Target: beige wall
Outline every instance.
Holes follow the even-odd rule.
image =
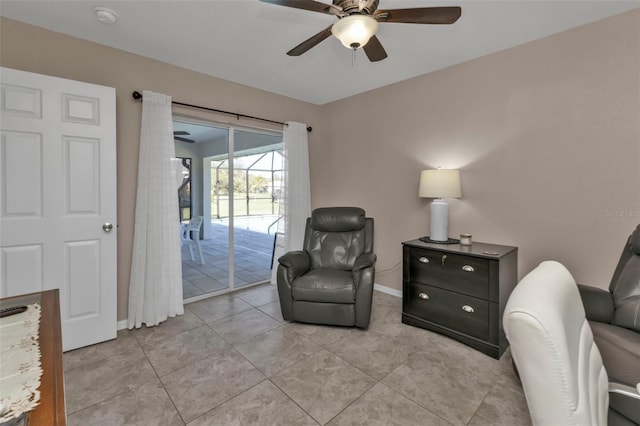
[[[376,221],[377,283],[401,289],[401,241],[428,234],[429,200],[417,197],[419,172],[429,167],[460,168],[464,197],[450,201],[450,237],[466,231],[479,241],[519,246],[519,273],[521,277],[544,259],[555,259],[565,263],[578,282],[606,287],[627,236],[640,221],[640,11],[635,11],[449,68],[326,105],[324,126],[331,130],[322,147],[312,158],[312,190],[314,205],[354,204],[363,206]]]
[[[579,282],[606,287],[625,238],[640,219],[640,12],[636,11],[423,76],[320,107],[217,79],[170,65],[6,19],[0,19],[0,65],[30,71],[111,86],[117,88],[118,162],[118,320],[126,319],[137,165],[140,104],[131,99],[131,91],[148,89],[170,94],[176,99],[278,120],[296,120],[315,126],[310,136],[312,206],[360,205],[376,220],[377,283],[401,289],[401,242],[427,234],[429,200],[417,198],[418,177],[421,169],[441,166],[461,169],[464,198],[450,201],[450,236],[469,231],[476,240],[519,246],[520,277],[545,258],[564,261]],[[213,118],[223,123],[230,119],[221,116]]]
[[[0,17],[0,65],[6,67],[109,86],[116,88],[117,127],[118,253],[118,320],[126,319],[132,246],[135,192],[136,186],[141,104],[130,97],[133,91],[147,89],[172,95],[175,100],[248,114],[280,121],[290,120],[303,122],[320,129],[319,110],[317,106],[215,78],[147,58],[28,25]],[[252,126],[265,127],[264,123],[251,121],[236,121],[228,116],[200,115],[222,123],[229,122]],[[310,133],[310,145],[320,138],[322,130]],[[173,109],[183,115],[194,115],[193,110]]]

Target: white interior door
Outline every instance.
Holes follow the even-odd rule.
[[[116,206],[115,89],[106,87],[0,67],[1,96],[0,195],[0,293],[2,297],[56,288],[60,289],[63,349],[68,350],[115,338],[117,326],[116,309]]]

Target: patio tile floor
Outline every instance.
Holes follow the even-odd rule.
[[[192,262],[189,251],[188,242],[182,246],[183,299],[187,299],[228,288],[229,284],[229,248],[228,237],[229,227],[223,224],[212,223],[212,238],[205,240],[200,240],[205,264],[201,264],[197,255],[197,251],[194,247],[195,258]],[[234,253],[234,280],[236,289],[253,283],[269,280],[271,276],[271,260],[274,236],[240,227],[234,227],[234,240],[235,244]]]

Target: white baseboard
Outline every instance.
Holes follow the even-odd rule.
[[[402,298],[402,291],[400,290],[395,289],[378,284],[374,284],[374,290],[376,290],[393,296]]]
[[[128,327],[128,321],[126,318],[125,320],[119,321],[117,323],[117,330],[121,330],[129,328]]]

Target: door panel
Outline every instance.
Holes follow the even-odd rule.
[[[66,215],[80,214],[99,214],[100,176],[100,141],[95,139],[72,137],[63,137],[65,153],[64,160],[65,184]]]
[[[42,291],[44,288],[42,270],[42,245],[39,244],[35,245],[28,245],[8,247],[2,247],[2,258],[1,269],[3,273],[2,280],[2,287],[0,291],[3,295],[12,295]],[[30,268],[24,268],[19,265],[30,265]]]
[[[22,87],[10,84],[2,84],[1,93],[1,111],[11,115],[38,119],[42,117],[42,106],[41,102],[42,96],[42,90],[35,88]]]
[[[69,320],[76,321],[85,317],[99,315],[100,302],[99,298],[100,294],[99,287],[100,283],[99,276],[99,254],[100,244],[98,240],[91,241],[82,241],[70,242],[65,244],[65,283],[67,287],[63,293],[68,295],[68,314]]]
[[[2,297],[55,288],[60,288],[63,347],[64,351],[116,338],[116,228],[109,232],[103,230],[103,223],[116,223],[115,118],[115,92],[112,88],[2,68],[1,95],[1,130],[0,164],[2,168],[0,241],[2,253],[0,293]]]
[[[1,136],[2,176],[2,203],[3,207],[2,216],[40,217],[42,212],[42,138],[40,134],[21,132],[7,132],[3,131]]]

